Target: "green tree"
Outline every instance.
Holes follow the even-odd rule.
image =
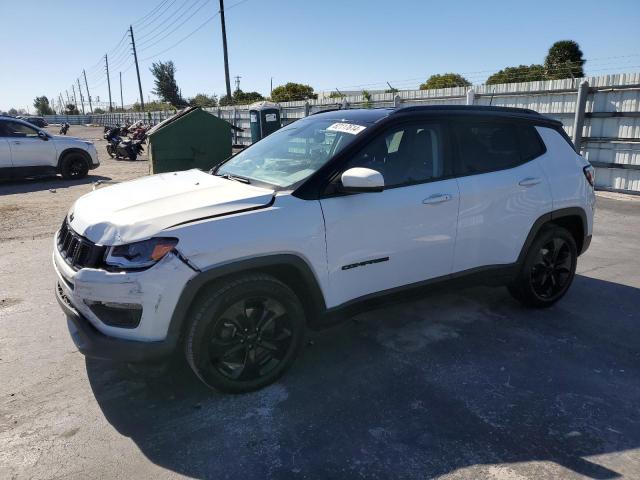
[[[149,102],[145,103],[144,107],[144,111],[149,112],[156,111],[160,111],[177,110],[174,106],[168,103],[164,102],[152,101],[154,102]],[[140,112],[142,111],[139,101],[133,104],[132,108],[128,111]]]
[[[420,90],[436,89],[458,87],[471,86],[471,83],[465,78],[459,74],[453,73],[446,73],[444,74],[436,74],[431,76],[423,83],[419,87]]]
[[[582,52],[577,42],[570,40],[562,40],[554,43],[549,49],[544,63],[545,73],[549,79],[575,78],[584,77],[584,72],[583,67],[585,63]]]
[[[342,93],[337,91],[334,91],[329,94],[328,98],[343,98],[346,96]]]
[[[95,114],[104,114],[105,112],[105,110],[99,107],[98,107],[93,110],[94,115]]]
[[[547,78],[543,65],[533,64],[531,65],[522,65],[515,67],[507,67],[491,75],[485,83],[488,85],[508,83],[528,82],[533,81],[546,80]]]
[[[15,116],[19,113],[18,112],[15,108],[10,108],[8,112],[9,115],[11,116]]]
[[[67,104],[66,106],[65,104],[65,109],[64,113],[67,115],[79,115],[80,113],[76,105],[72,104]]]
[[[48,98],[45,95],[40,97],[36,97],[33,104],[37,111],[38,115],[50,115],[54,114],[54,112],[50,105]]]
[[[260,93],[256,92],[245,92],[238,88],[233,94],[232,99],[229,99],[226,95],[220,98],[219,104],[220,106],[237,105],[249,104],[258,101],[264,100],[264,97]]]
[[[314,93],[314,89],[308,85],[290,82],[289,82],[284,85],[279,86],[273,89],[271,96],[272,101],[277,102],[298,101],[312,99],[317,99],[317,94]]]
[[[202,107],[213,107],[217,106],[218,100],[216,95],[209,95],[202,93],[198,93],[193,98],[189,99],[189,105],[193,106]]]
[[[362,90],[361,94],[363,97],[364,102],[363,103],[363,107],[366,108],[372,108],[371,99],[371,94],[370,92],[366,90]]]
[[[158,63],[153,63],[150,69],[155,78],[154,82],[155,86],[153,93],[158,96],[164,101],[169,103],[175,107],[179,107],[185,105],[186,103],[180,94],[175,77],[176,70],[173,61],[164,62],[160,61]]]

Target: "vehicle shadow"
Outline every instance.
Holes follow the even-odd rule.
[[[585,457],[640,448],[640,289],[578,275],[571,290],[559,304],[547,310],[526,310],[512,300],[504,288],[474,288],[452,293],[435,292],[415,300],[363,313],[341,325],[312,334],[310,343],[289,373],[275,385],[247,395],[222,395],[209,391],[197,381],[183,361],[175,363],[169,375],[153,378],[132,375],[126,368],[106,361],[87,360],[86,366],[91,386],[106,419],[123,435],[131,438],[152,463],[194,478],[429,478],[467,468],[480,468],[488,464],[543,462],[521,467],[533,478],[557,478],[560,473],[603,479],[617,478],[622,474]]]
[[[54,189],[56,190],[69,188],[74,186],[99,182],[109,182],[112,178],[107,176],[89,174],[85,178],[76,180],[65,180],[56,175],[32,177],[28,178],[16,179],[0,180],[0,195],[6,195],[28,193],[45,190]]]

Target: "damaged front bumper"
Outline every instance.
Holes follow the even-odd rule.
[[[75,271],[61,256],[54,241],[53,262],[57,277],[55,289],[58,302],[67,316],[69,331],[80,352],[86,356],[134,362],[152,360],[165,356],[175,349],[177,338],[168,335],[171,319],[183,287],[196,272],[188,266],[174,254],[169,254],[154,266],[144,271],[128,272],[111,272],[101,269],[85,268]],[[128,323],[121,321],[129,312],[125,312],[117,319],[116,307],[133,308],[138,316]]]
[[[63,289],[59,283],[56,286],[56,297],[67,318],[67,324],[71,337],[79,351],[87,357],[114,360],[126,362],[144,362],[162,359],[169,356],[175,350],[175,342],[168,341],[150,342],[135,341],[112,337],[105,335],[99,331],[82,315],[76,310],[64,293]]]

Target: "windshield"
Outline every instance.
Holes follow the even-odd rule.
[[[277,131],[233,157],[216,171],[216,175],[229,175],[271,184],[281,187],[288,187],[307,178],[321,167],[355,138],[355,136],[367,127],[358,124],[342,122],[332,119],[310,117],[298,121]]]

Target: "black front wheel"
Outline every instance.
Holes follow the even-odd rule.
[[[549,226],[543,230],[533,242],[527,254],[521,270],[513,284],[509,286],[509,290],[514,297],[525,305],[533,307],[547,307],[552,305],[565,295],[574,279],[577,262],[577,248],[574,238],[566,229],[556,226]]]
[[[205,299],[196,306],[186,340],[186,357],[196,375],[207,385],[221,391],[236,393],[252,391],[273,383],[291,366],[303,343],[305,331],[305,316],[301,303],[290,288],[275,278],[265,274],[246,274],[212,287]]]
[[[87,176],[89,169],[89,164],[87,160],[83,155],[76,153],[69,153],[61,160],[60,172],[64,179],[74,180],[83,178]]]

